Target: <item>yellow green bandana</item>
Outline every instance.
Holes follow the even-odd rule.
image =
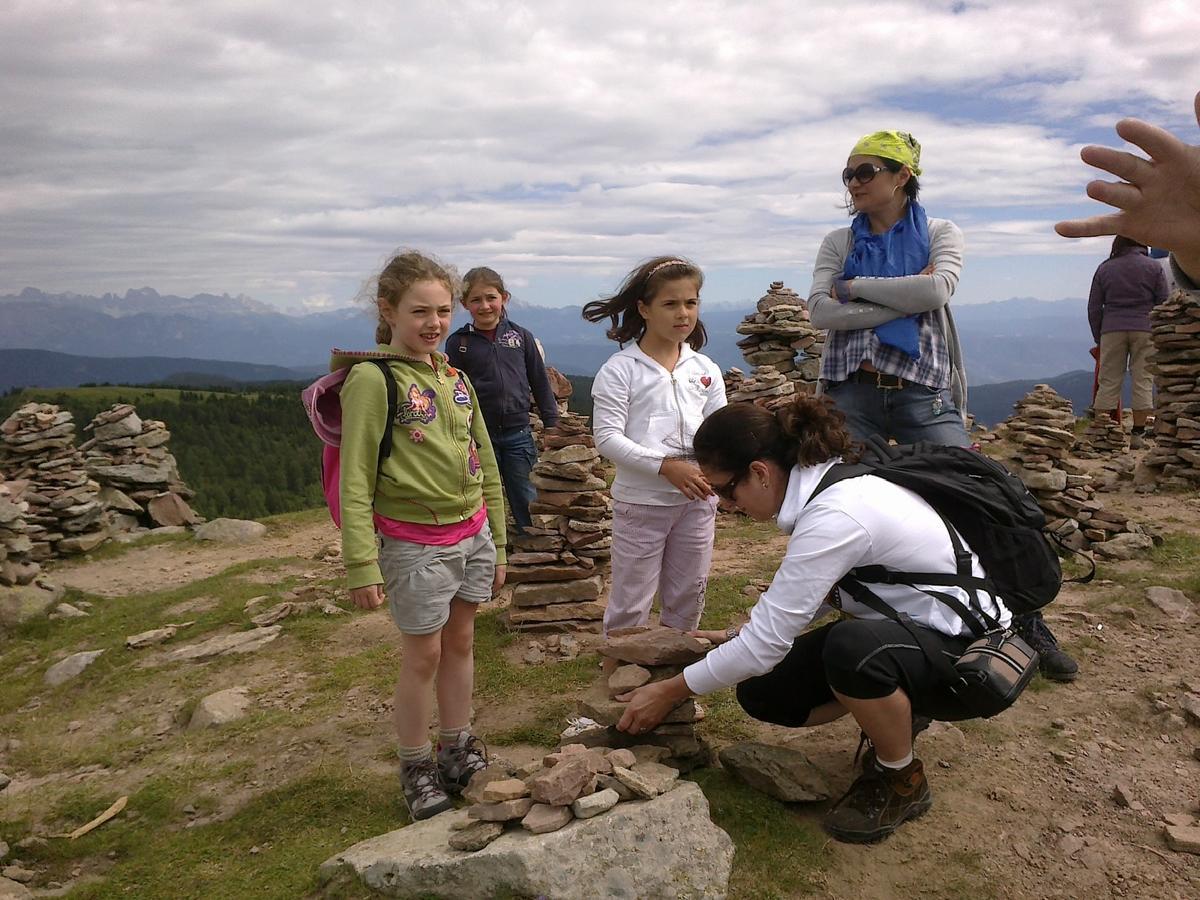
[[[850,156],[862,155],[873,156],[895,161],[908,166],[914,175],[920,176],[922,171],[919,165],[921,148],[917,140],[910,133],[889,130],[872,133],[860,138],[852,150]]]

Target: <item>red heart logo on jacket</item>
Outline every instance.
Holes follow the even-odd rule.
[[[705,375],[700,377],[700,383],[706,388],[710,387],[713,379],[709,376]]]

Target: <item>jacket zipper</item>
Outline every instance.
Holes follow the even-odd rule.
[[[674,370],[670,373],[674,403],[676,408],[678,431],[681,451],[686,451],[687,445],[684,435],[684,427],[683,412],[679,400],[676,380]]]

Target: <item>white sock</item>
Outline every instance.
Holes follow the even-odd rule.
[[[430,758],[432,750],[431,742],[426,741],[422,746],[410,747],[398,746],[397,750],[400,760],[407,763],[418,762]]]
[[[880,767],[895,770],[899,770],[904,768],[913,762],[914,755],[911,749],[910,752],[903,758],[897,761],[887,761],[877,755],[877,761]]]

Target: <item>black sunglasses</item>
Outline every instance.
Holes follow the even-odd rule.
[[[737,487],[748,473],[748,470],[734,476],[721,486],[714,486],[713,490],[717,496],[730,502],[735,502],[734,493]]]
[[[845,168],[842,173],[842,182],[848,187],[851,181],[857,179],[860,184],[868,184],[880,172],[885,171],[885,167],[878,166],[868,163],[864,163],[855,168]]]

